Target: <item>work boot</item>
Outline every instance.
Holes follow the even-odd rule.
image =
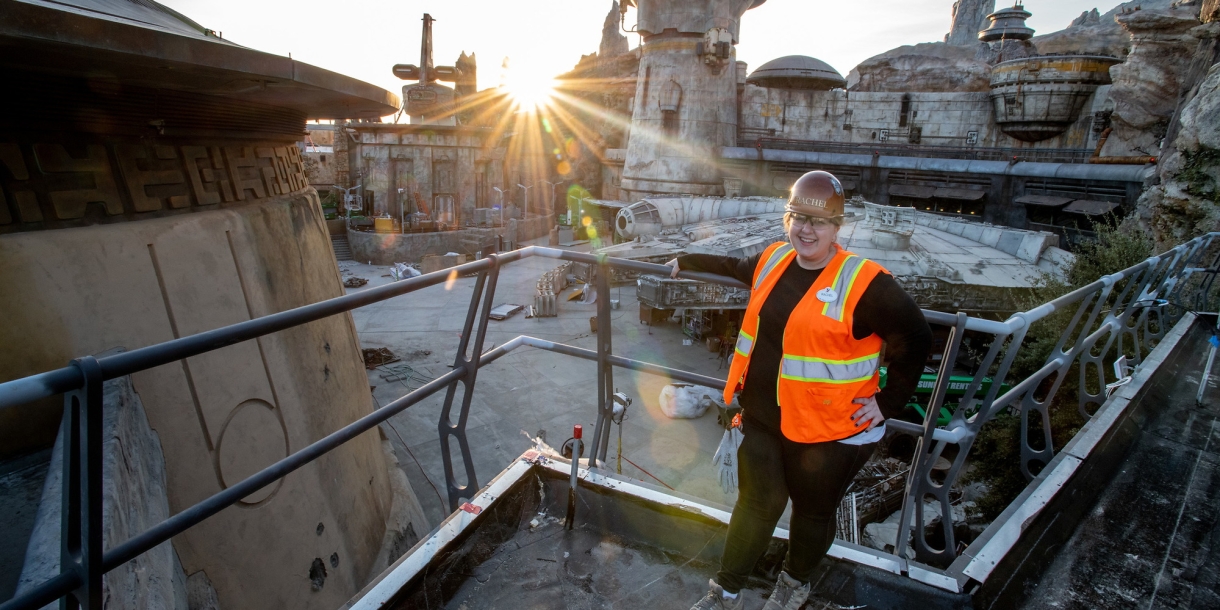
[[[803,584],[789,576],[786,571],[781,571],[774,587],[763,610],[799,610],[808,598],[812,586],[808,583]]]
[[[744,597],[740,592],[736,599],[730,599],[723,597],[724,589],[712,579],[709,579],[709,592],[690,609],[693,610],[742,610],[744,603]]]

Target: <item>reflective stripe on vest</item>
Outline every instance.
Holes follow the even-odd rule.
[[[858,275],[866,260],[853,254],[843,262],[832,286],[836,294],[836,299],[825,304],[822,311],[823,315],[838,321],[842,321],[844,307]]]
[[[879,353],[877,353],[850,360],[837,361],[813,357],[806,357],[784,354],[781,364],[781,378],[804,382],[813,382],[839,384],[866,381],[872,376],[879,366]]]
[[[754,338],[743,331],[739,331],[735,349],[736,353],[746,357],[749,357],[752,352],[752,348],[754,344]]]
[[[754,290],[758,290],[771,271],[790,253],[794,252],[793,245],[785,243],[774,250],[768,259],[762,270],[758,275],[753,287]]]

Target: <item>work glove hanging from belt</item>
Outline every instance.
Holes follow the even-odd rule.
[[[743,410],[735,398],[734,401],[727,407],[716,401],[718,411],[717,421],[726,430],[730,429],[734,424],[734,420],[739,418]],[[736,426],[740,427],[739,421]]]
[[[713,463],[717,466],[719,482],[725,493],[730,494],[736,491],[738,483],[738,450],[743,439],[741,424],[741,410],[738,406],[735,414],[730,418],[729,423],[713,459]]]

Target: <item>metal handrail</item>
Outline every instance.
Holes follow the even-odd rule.
[[[64,476],[66,506],[63,522],[80,521],[81,527],[64,529],[81,540],[64,540],[73,557],[61,557],[61,574],[0,605],[0,610],[36,609],[69,593],[89,607],[89,600],[100,600],[101,576],[361,434],[442,389],[449,389],[439,426],[443,445],[451,435],[459,442],[467,475],[466,486],[456,485],[447,447],[443,453],[451,506],[478,487],[464,431],[476,371],[518,348],[527,346],[599,362],[598,422],[591,440],[591,458],[604,460],[609,432],[613,367],[626,368],[714,387],[724,380],[612,355],[609,331],[598,333],[598,348],[594,351],[522,335],[484,353],[482,345],[499,266],[535,255],[595,265],[599,293],[608,295],[609,267],[668,275],[668,266],[537,246],[532,246],[454,267],[143,348],[98,358],[84,357],[63,368],[0,384],[0,409],[66,393],[66,415],[80,419],[80,425],[65,425],[65,463],[71,476]],[[478,276],[460,346],[453,370],[105,552],[101,552],[100,453],[82,460],[79,452],[101,451],[91,434],[100,434],[101,382],[200,354],[446,282],[453,277],[471,274]],[[942,487],[946,490],[959,471],[980,426],[1001,410],[1019,402],[1023,412],[1046,408],[1070,364],[1087,355],[1101,338],[1110,335],[1103,353],[1120,337],[1147,322],[1149,313],[1171,298],[1180,300],[1193,273],[1213,273],[1217,265],[1199,266],[1200,259],[1220,233],[1211,233],[1002,322],[924,310],[927,322],[953,327],[925,424],[890,421],[892,429],[920,437],[903,510],[916,509],[913,499],[940,493],[923,484],[935,461],[949,443],[961,447]],[[1075,318],[1044,367],[999,397],[995,396],[1030,325],[1074,304],[1080,304]],[[960,407],[946,428],[934,426],[956,351],[966,330],[991,333],[995,340],[960,404],[979,406],[978,415],[967,419]],[[953,548],[951,528],[945,528],[946,550],[931,549],[920,535],[914,540],[918,558],[943,561]],[[705,273],[680,270],[679,277],[743,288],[741,281]],[[1096,330],[1092,328],[1116,283],[1130,280]],[[447,421],[458,382],[467,384],[457,424]],[[1041,404],[1033,399],[1033,390],[1050,375],[1059,373],[1055,386]],[[1091,304],[1092,312],[1071,349],[1062,349]],[[599,328],[609,329],[609,300],[598,299]],[[987,396],[975,399],[985,374],[998,362]],[[1023,470],[1030,460],[1023,443]],[[1145,332],[1144,347],[1157,336]],[[469,346],[477,356],[466,358]]]
[[[157,344],[99,358],[98,363],[102,368],[104,379],[109,380],[266,335],[446,282],[452,277],[485,272],[491,267],[490,257],[446,269],[330,299]],[[0,384],[0,409],[18,405],[57,395],[80,387],[83,381],[76,367],[68,366]],[[599,264],[604,260],[609,266],[647,273],[669,273],[671,268],[667,266],[537,246],[529,246],[512,252],[496,255],[500,265],[533,256],[540,256],[577,262]],[[681,271],[679,277],[747,289],[745,284],[726,277],[703,272]]]

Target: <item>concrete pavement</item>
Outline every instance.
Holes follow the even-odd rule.
[[[596,366],[593,362],[522,346],[479,372],[466,429],[479,485],[483,485],[531,445],[528,437],[545,430],[547,442],[557,448],[570,436],[574,424],[582,424],[590,436],[596,420]],[[658,395],[668,380],[658,376],[615,369],[614,385],[634,400],[622,429],[623,456],[639,466],[623,461],[623,474],[658,485],[658,480],[682,493],[731,506],[736,498],[722,492],[711,460],[722,434],[713,411],[696,420],[671,420],[660,411]],[[432,379],[450,370],[476,279],[461,278],[352,312],[363,348],[387,347],[404,360],[389,366],[407,364],[423,379]],[[437,424],[445,392],[441,392],[391,418],[383,429],[433,526],[448,513]],[[634,284],[610,289],[621,306],[613,312],[613,353],[720,378],[727,373],[725,366],[701,344],[684,345],[679,323],[672,322],[650,327],[639,323]],[[523,311],[504,321],[489,321],[485,350],[523,334],[595,350],[597,337],[590,332],[589,317],[596,315],[596,305],[566,301],[574,286],[559,295],[558,317],[526,319]],[[538,277],[561,261],[537,257],[508,264],[501,271],[494,303],[532,304]],[[384,368],[368,372],[376,404],[386,405],[422,383],[383,380]],[[344,273],[369,279],[368,285],[347,292],[361,291],[391,281],[388,267],[343,261]],[[612,428],[609,455],[612,467],[617,448],[618,430]],[[459,483],[463,483],[460,455],[456,447],[451,447]],[[459,384],[454,406],[460,405],[462,390]]]

